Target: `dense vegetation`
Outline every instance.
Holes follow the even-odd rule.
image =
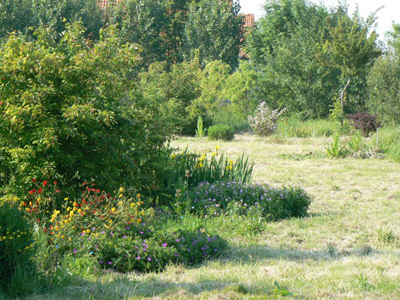
[[[38,286],[43,287],[61,283],[68,275],[92,276],[104,269],[147,272],[164,270],[170,264],[190,265],[221,256],[229,246],[217,229],[206,225],[212,217],[229,223],[236,218],[258,232],[262,222],[306,217],[312,199],[302,188],[251,185],[253,167],[245,153],[233,160],[215,149],[202,154],[173,148],[170,143],[176,135],[208,136],[210,140],[232,141],[238,132],[251,130],[259,136],[292,137],[333,136],[333,142],[325,147],[324,155],[329,158],[381,158],[386,156],[400,162],[398,96],[399,79],[400,25],[393,25],[386,48],[380,48],[374,29],[374,14],[365,21],[356,11],[351,17],[345,4],[329,8],[302,0],[268,0],[265,5],[266,14],[253,29],[245,32],[237,1],[211,0],[142,1],[138,0],[111,1],[107,8],[99,8],[97,1],[0,0],[0,216],[0,241],[0,257],[7,262],[0,267],[1,291],[12,296],[19,296]],[[246,50],[251,60],[238,57],[241,46]],[[29,278],[33,278],[23,291],[15,289]]]

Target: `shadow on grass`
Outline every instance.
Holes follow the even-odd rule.
[[[293,249],[287,249],[283,248],[277,249],[271,248],[264,246],[236,247],[232,247],[225,257],[220,260],[224,262],[236,262],[244,264],[251,264],[269,259],[284,260],[296,260],[294,261],[309,260],[319,261],[326,260],[336,260],[350,256],[364,256],[380,252],[367,245],[366,246],[350,251],[338,251],[333,247],[327,246],[326,250],[313,250],[313,251]]]
[[[286,292],[298,299],[303,299],[303,297],[297,296],[282,288],[278,285],[251,285],[238,283],[235,281],[211,279],[201,279],[196,282],[191,283],[183,282],[175,282],[171,280],[161,280],[146,276],[137,279],[129,278],[129,275],[119,275],[107,282],[91,282],[83,279],[79,284],[55,289],[51,292],[44,295],[36,295],[30,299],[55,299],[59,300],[80,299],[100,299],[105,300],[128,299],[142,299],[146,298],[165,299],[191,299],[195,298],[206,299],[212,298],[225,299],[264,299],[272,297],[283,296]]]

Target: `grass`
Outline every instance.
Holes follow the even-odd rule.
[[[400,292],[400,180],[400,164],[388,160],[376,159],[363,160],[352,158],[333,160],[325,158],[325,146],[331,142],[331,138],[284,138],[277,136],[262,138],[251,135],[238,135],[233,142],[209,141],[205,138],[179,138],[172,145],[200,152],[214,149],[218,144],[228,156],[238,157],[244,150],[255,163],[253,181],[277,186],[286,185],[301,185],[314,199],[310,208],[310,217],[265,223],[258,226],[242,223],[247,221],[237,220],[240,224],[225,217],[208,221],[207,226],[221,228],[221,234],[231,245],[230,249],[222,259],[191,268],[171,266],[161,273],[140,274],[134,273],[126,274],[107,273],[97,278],[76,280],[44,293],[33,295],[30,299],[141,299],[145,298],[166,299],[266,299],[287,297],[301,299],[396,299]],[[240,225],[255,231],[233,230]]]

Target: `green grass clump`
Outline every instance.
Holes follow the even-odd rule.
[[[339,127],[339,123],[329,120],[311,120],[303,121],[298,118],[294,117],[283,119],[278,122],[278,128],[277,133],[282,136],[287,138],[292,137],[304,138],[309,137],[327,137],[332,136],[335,132],[335,128]]]
[[[400,127],[396,126],[387,126],[382,128],[376,133],[372,137],[370,143],[372,145],[374,145],[387,155],[387,159],[388,158],[396,162],[400,162]]]
[[[233,128],[227,125],[219,124],[212,126],[208,128],[208,136],[210,140],[219,140],[230,141],[234,139],[234,132]]]

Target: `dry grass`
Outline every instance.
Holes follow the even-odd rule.
[[[229,156],[239,156],[244,150],[255,163],[253,181],[277,186],[286,185],[300,185],[314,197],[308,218],[287,220],[266,224],[263,233],[248,237],[225,235],[232,247],[224,258],[218,261],[206,263],[196,268],[170,267],[164,273],[117,275],[108,275],[101,278],[61,289],[51,294],[33,297],[37,299],[116,299],[120,298],[131,299],[148,298],[163,299],[266,299],[286,296],[303,299],[395,299],[400,296],[400,165],[386,160],[371,159],[367,160],[351,159],[331,160],[324,157],[324,147],[331,139],[320,138],[304,139],[260,138],[248,135],[241,135],[231,142],[211,142],[204,138],[182,138],[175,141],[171,145],[201,152],[214,149],[217,144]]]

